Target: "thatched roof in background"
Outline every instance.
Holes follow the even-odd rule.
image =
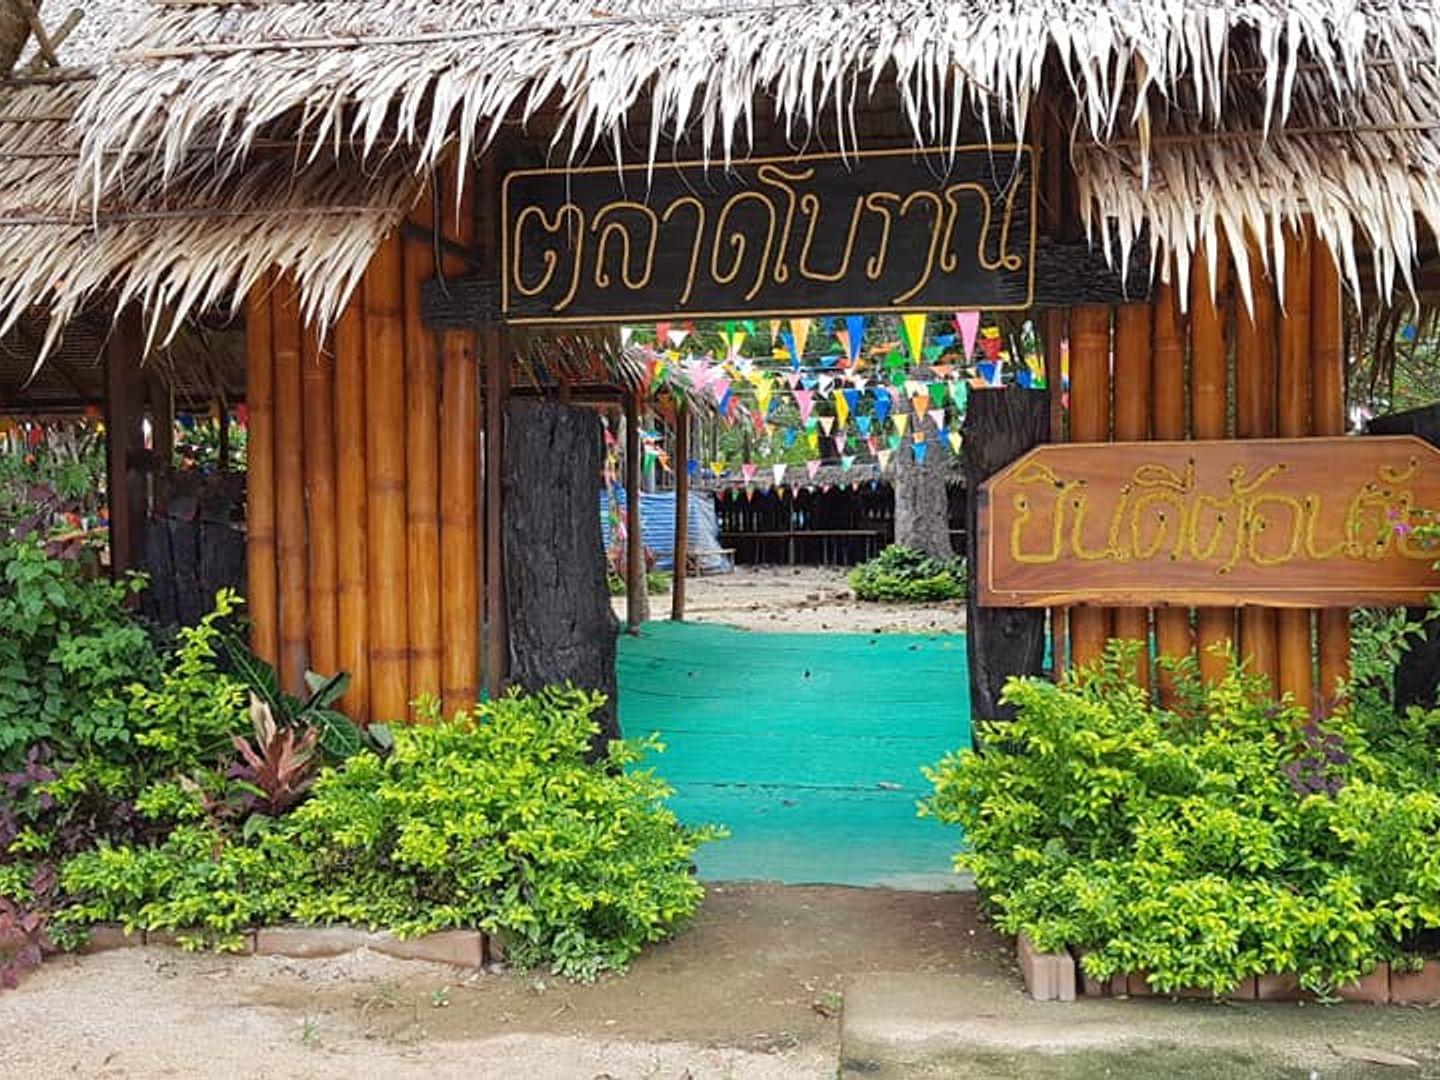
[[[654,157],[683,141],[720,163],[748,151],[758,116],[770,116],[798,143],[820,127],[844,147],[858,143],[858,117],[877,88],[894,95],[917,143],[951,143],[970,120],[992,130],[1025,129],[1035,102],[1047,95],[1074,116],[1073,152],[1089,220],[1118,224],[1122,242],[1133,242],[1147,223],[1154,243],[1185,260],[1207,236],[1256,234],[1273,259],[1277,224],[1309,211],[1347,268],[1368,257],[1382,293],[1409,275],[1420,242],[1412,223],[1440,219],[1436,181],[1440,6],[1372,0],[1252,0],[1187,4],[1174,0],[869,0],[505,0],[158,0],[138,24],[114,18],[116,50],[66,103],[79,120],[46,136],[71,150],[81,139],[79,205],[99,205],[100,217],[59,248],[26,236],[14,219],[24,204],[0,207],[0,321],[28,301],[70,310],[102,283],[179,310],[245,286],[267,261],[287,262],[298,274],[311,311],[330,314],[407,196],[406,179],[429,172],[458,139],[463,153],[484,146],[504,124],[544,117],[559,158],[573,158],[632,139]],[[52,200],[39,216],[61,216]]]

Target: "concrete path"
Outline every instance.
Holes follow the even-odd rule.
[[[1026,999],[1008,973],[998,971],[992,977],[958,976],[929,973],[876,973],[856,975],[846,988],[841,1040],[842,1076],[885,1080],[933,1078],[1008,1080],[1021,1077],[1045,1080],[1111,1080],[1297,1078],[1301,1080],[1344,1080],[1355,1077],[1440,1077],[1440,1011],[1354,1005],[1337,1006],[1112,1000],[1042,1005]]]

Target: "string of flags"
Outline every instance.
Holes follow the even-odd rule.
[[[978,311],[956,311],[942,318],[918,311],[883,320],[866,316],[726,321],[717,334],[699,332],[693,323],[660,322],[653,328],[622,327],[622,340],[644,364],[644,389],[655,397],[707,401],[726,427],[741,427],[751,435],[737,460],[686,461],[691,475],[738,476],[747,486],[813,482],[823,462],[834,462],[847,473],[860,461],[888,471],[902,452],[923,463],[931,452],[961,453],[961,427],[971,393],[1012,385],[1038,389],[1046,387],[1046,369],[1033,325],[1026,321],[1011,338]],[[672,468],[656,433],[643,432],[646,461]],[[1068,390],[1068,350],[1061,348],[1062,393]]]

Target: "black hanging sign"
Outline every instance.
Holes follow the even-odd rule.
[[[691,163],[525,170],[508,173],[503,187],[504,246],[503,311],[514,325],[663,319],[838,314],[891,310],[1024,309],[1035,299],[1035,153],[1029,146],[999,145],[748,160],[729,167]]]

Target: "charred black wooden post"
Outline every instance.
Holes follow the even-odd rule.
[[[1425,622],[1424,635],[1407,646],[1403,657],[1395,670],[1393,691],[1397,708],[1403,710],[1412,705],[1433,709],[1440,701],[1440,620]],[[1370,435],[1414,435],[1434,446],[1440,447],[1440,404],[1376,418],[1368,423],[1366,433]],[[1416,621],[1424,619],[1429,612],[1421,607],[1408,610],[1409,617]]]
[[[131,308],[119,313],[105,349],[106,383],[107,493],[109,516],[111,570],[117,578],[138,567],[143,557],[146,514],[144,421],[145,379],[141,369],[144,339],[139,310]]]
[[[1012,386],[1004,389],[978,391],[971,394],[963,430],[963,458],[967,497],[966,559],[972,581],[967,602],[967,646],[970,674],[972,745],[981,750],[989,726],[1013,718],[1013,710],[999,702],[1002,690],[1009,677],[1043,675],[1044,668],[1046,613],[1041,609],[980,608],[973,580],[985,570],[979,565],[981,484],[1032,448],[1049,440],[1049,393]]]
[[[595,412],[551,403],[511,401],[505,426],[503,539],[510,650],[510,683],[531,691],[566,682],[606,695],[597,749],[620,735],[616,707],[616,641],[619,627],[609,602],[604,548],[597,508],[603,463],[602,430]]]

